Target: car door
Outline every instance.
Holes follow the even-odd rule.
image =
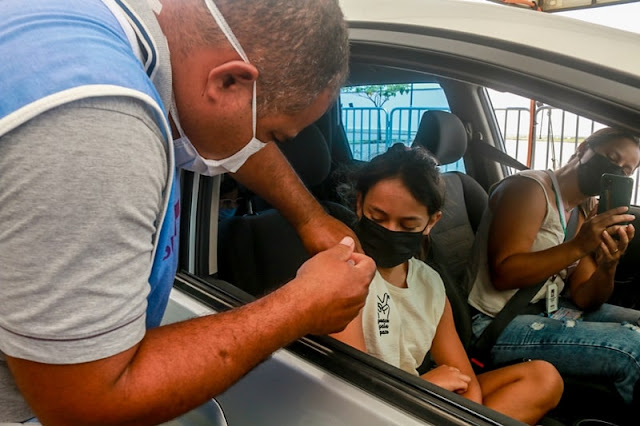
[[[291,425],[308,424],[328,425],[333,424],[401,425],[520,424],[456,395],[436,387],[387,365],[325,336],[307,336],[286,348],[279,350],[213,401],[175,420],[178,425],[209,424],[215,420],[210,417],[225,418],[229,424]],[[170,323],[201,315],[215,314],[248,303],[254,298],[231,284],[216,278],[216,273],[210,274],[209,256],[211,227],[216,225],[212,220],[211,200],[216,192],[216,179],[185,172],[182,176],[183,203],[182,208],[181,263],[164,321]]]
[[[363,3],[344,1],[343,6],[350,22],[352,84],[387,84],[437,81],[447,94],[450,109],[466,124],[471,144],[485,143],[505,152],[505,141],[487,89],[506,91],[565,109],[605,124],[620,126],[640,132],[640,81],[637,55],[630,57],[638,39],[616,32],[578,25],[566,20],[554,20],[552,25],[540,17],[531,18],[519,13],[470,5],[449,7],[446,1],[373,2],[364,7]],[[308,336],[277,352],[216,399],[230,424],[518,424],[512,420],[412,376],[324,336]],[[215,276],[218,180],[188,173],[182,175],[182,211],[180,268],[166,316],[167,322],[224,311],[252,301],[253,297]],[[513,170],[487,157],[470,153],[464,157],[464,169],[486,188]],[[553,36],[569,37],[578,29],[577,36],[585,37],[585,28],[597,32],[600,40],[591,44],[592,51],[575,54],[564,41],[554,44]],[[522,42],[520,36],[532,28],[548,28],[541,46]],[[630,56],[617,61],[605,61],[603,42],[612,43]],[[496,24],[517,21],[524,29],[503,33],[495,29]],[[432,8],[429,12],[415,13],[421,7]],[[372,17],[363,12],[362,8],[372,10]],[[479,19],[489,13],[491,19]]]

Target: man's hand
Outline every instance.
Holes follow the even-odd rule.
[[[355,234],[350,228],[340,221],[333,217],[325,213],[319,213],[297,228],[297,232],[301,238],[305,247],[309,253],[314,254],[334,246],[345,236],[349,236],[355,241],[355,252],[363,253],[360,243]]]
[[[358,313],[364,305],[368,292],[368,288],[375,272],[375,264],[372,259],[362,254],[354,252],[354,240],[349,237],[344,237],[340,243],[329,249],[317,254],[302,265],[298,271],[296,278],[287,285],[294,293],[295,299],[308,306],[304,311],[309,322],[309,333],[321,335],[342,331],[346,326]]]
[[[374,261],[364,255],[353,252],[353,239],[345,237],[342,243],[318,254],[303,264],[294,280],[273,292],[249,304],[226,312],[196,318],[148,330],[143,340],[132,348],[107,358],[79,364],[49,365],[7,356],[7,361],[18,386],[43,424],[62,425],[78,424],[85,425],[102,424],[135,425],[160,424],[203,403],[226,389],[271,353],[305,334],[327,334],[343,329],[363,307],[375,269]]]
[[[441,365],[420,376],[424,379],[436,385],[448,390],[461,394],[465,393],[472,378],[461,372],[458,368],[445,365]]]
[[[351,229],[336,219],[327,214],[321,205],[308,190],[291,167],[275,143],[269,143],[264,148],[249,158],[245,164],[232,177],[259,195],[278,210],[296,230],[302,240],[307,251],[312,255],[335,246],[346,235],[351,236],[356,243],[355,248],[356,252],[363,252],[357,238]]]

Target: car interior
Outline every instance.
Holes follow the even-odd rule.
[[[348,84],[438,83],[446,95],[450,111],[426,111],[422,115],[415,137],[409,143],[427,148],[442,166],[463,159],[465,171],[444,171],[442,175],[447,188],[442,220],[435,226],[430,236],[428,256],[425,260],[442,273],[453,310],[457,331],[466,346],[471,336],[471,318],[466,300],[469,290],[469,271],[465,266],[470,255],[475,233],[487,200],[487,192],[492,183],[513,172],[513,168],[477,149],[478,144],[486,144],[504,152],[504,144],[486,87],[510,91],[522,96],[532,97],[533,90],[524,77],[505,77],[481,71],[472,78],[473,69],[444,73],[446,63],[419,61],[415,58],[407,59],[404,52],[398,52],[395,63],[383,63],[378,57],[372,58],[366,47],[354,52]],[[217,237],[217,273],[210,275],[206,267],[196,268],[200,277],[219,286],[221,282],[228,283],[227,290],[246,302],[270,292],[292,279],[299,267],[309,256],[295,231],[277,210],[242,186],[241,195],[247,204],[236,215],[219,223]],[[345,184],[345,171],[358,166],[363,160],[354,157],[342,119],[341,103],[337,102],[330,110],[291,141],[279,143],[279,147],[303,182],[328,213],[350,226],[357,220],[350,201],[342,196],[341,186]],[[559,407],[550,413],[542,423],[571,425],[583,419],[594,418],[612,422],[619,425],[625,424],[631,412],[622,402],[613,388],[613,384],[582,378],[565,377],[565,392]],[[537,87],[536,98],[613,125],[616,111],[601,114],[605,105],[594,103],[588,106],[583,95],[563,91],[557,92],[553,86],[540,83]],[[640,249],[640,244],[633,244],[619,268],[620,279],[632,282],[636,274],[633,267],[633,259]],[[357,364],[369,356],[327,337],[322,342],[332,349],[353,358]],[[201,241],[197,264],[206,265],[210,247],[206,241]],[[212,182],[205,177],[200,184],[200,193],[211,194]],[[384,373],[407,380],[403,372],[394,368],[386,368]],[[370,364],[380,368],[380,362],[367,360]],[[632,206],[632,212],[640,213],[637,206]],[[621,295],[620,301],[634,299]],[[429,368],[426,359],[423,368]]]

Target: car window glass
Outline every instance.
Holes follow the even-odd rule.
[[[578,145],[589,135],[606,126],[594,120],[557,107],[509,93],[487,89],[506,151],[512,157],[536,170],[549,169],[555,170],[566,164],[574,153]],[[632,204],[637,204],[639,191],[635,190]],[[637,169],[632,175],[637,188],[638,176]],[[532,112],[534,119],[532,123]]]
[[[444,91],[438,83],[407,83],[400,84],[349,86],[342,89],[340,97],[343,123],[354,159],[367,161],[379,154],[395,143],[401,142],[408,146],[412,143],[418,129],[419,123],[423,113],[428,110],[441,110],[450,112],[449,104]],[[465,171],[463,159],[454,163],[441,166],[442,171]]]
[[[579,143],[592,133],[606,126],[605,125],[562,109],[506,92],[501,92],[490,89],[486,90],[490,98],[505,146],[506,152],[521,162],[528,165],[533,169],[557,169],[567,163]],[[529,149],[529,140],[536,141]],[[533,112],[534,122],[530,122]]]

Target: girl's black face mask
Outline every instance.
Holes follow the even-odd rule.
[[[600,189],[600,181],[602,174],[607,173],[619,175],[624,175],[622,168],[605,156],[594,151],[590,148],[593,152],[594,155],[583,164],[581,161],[577,169],[577,174],[579,189],[584,195],[591,196],[599,195]]]
[[[367,218],[363,214],[356,228],[356,233],[362,245],[364,252],[373,259],[378,267],[389,268],[396,266],[408,260],[419,252],[423,238],[422,231],[414,232],[391,231]]]

